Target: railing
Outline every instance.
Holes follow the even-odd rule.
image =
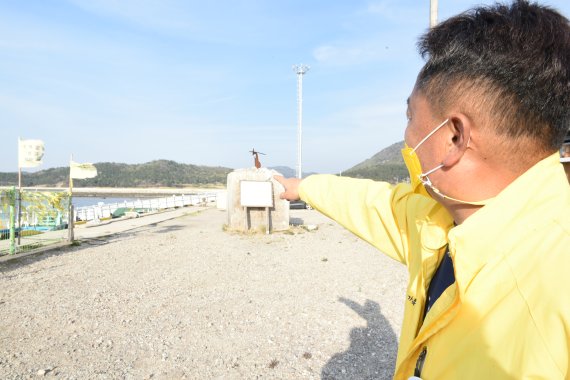
[[[70,197],[66,191],[56,192],[24,191],[20,192],[14,188],[0,190],[0,255],[20,253],[67,240],[67,230],[69,223],[69,207]],[[57,230],[57,233],[50,233]]]
[[[162,210],[165,209],[189,206],[204,205],[216,201],[216,193],[201,193],[199,194],[177,195],[166,197],[147,199],[138,199],[134,201],[129,201],[89,206],[77,207],[74,213],[75,217],[75,221],[88,221],[106,218],[116,217],[127,212],[136,212],[137,214]]]
[[[15,188],[10,189],[0,189],[0,256],[26,252],[49,245],[73,240],[73,228],[69,230],[70,203],[71,199],[67,191],[55,192],[24,191],[20,194]],[[88,221],[125,215],[139,216],[141,214],[168,209],[189,206],[206,205],[217,201],[216,193],[197,193],[155,198],[79,207],[73,211],[74,221]]]

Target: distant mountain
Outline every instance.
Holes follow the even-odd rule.
[[[285,177],[288,178],[295,177],[296,175],[296,170],[286,166],[276,166],[272,167],[268,168],[271,169],[275,170],[280,173]],[[303,172],[303,178],[316,173],[312,172]]]
[[[268,167],[268,169],[271,169],[276,171],[280,173],[285,177],[288,178],[297,176],[296,175],[296,170],[286,166],[276,166],[272,167]]]
[[[94,178],[74,181],[74,187],[180,187],[196,185],[226,186],[227,175],[234,169],[223,167],[200,166],[189,164],[183,164],[168,160],[156,160],[147,163],[139,164],[129,164],[106,162],[94,164],[98,171],[98,176]],[[343,172],[343,176],[396,182],[405,180],[409,177],[400,152],[403,145],[403,141],[387,147],[370,158]],[[55,187],[67,187],[69,183],[69,167],[64,167],[46,169],[32,173],[25,173],[22,178],[22,185],[26,187],[42,186]],[[0,173],[0,186],[15,186],[18,182],[18,176],[16,172],[7,173]],[[295,177],[296,170],[286,166],[275,166],[269,168],[277,171],[286,177]],[[316,173],[312,172],[303,172],[303,178]]]
[[[401,154],[401,150],[404,146],[404,142],[400,141],[387,147],[368,159],[343,172],[342,175],[357,178],[366,178],[381,181],[386,181],[394,183],[409,180],[409,175]]]
[[[147,163],[139,164],[128,164],[104,162],[95,164],[98,171],[98,176],[94,178],[74,181],[74,187],[172,187],[198,185],[225,185],[228,173],[234,169],[222,167],[214,167],[183,164],[168,160],[156,160]],[[67,187],[69,180],[69,167],[64,167],[47,169],[33,173],[24,173],[22,180],[22,186],[56,186]],[[0,173],[0,186],[11,186],[17,184],[17,173]]]
[[[156,160],[147,163],[139,164],[130,164],[105,162],[94,164],[98,171],[98,175],[94,178],[74,181],[74,187],[179,187],[197,185],[219,185],[226,186],[227,175],[234,169],[223,167],[200,166],[189,164],[183,164],[168,160]],[[21,184],[26,187],[42,186],[55,187],[67,187],[69,183],[69,167],[61,167],[47,169],[32,173],[24,173]],[[13,186],[18,184],[18,173],[0,173],[0,186]],[[295,177],[296,173],[294,169],[286,166],[270,167],[286,177]],[[305,177],[315,173],[303,173]]]

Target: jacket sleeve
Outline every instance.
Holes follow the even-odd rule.
[[[328,175],[314,175],[306,178],[302,181],[299,190],[300,197],[314,208],[331,218],[390,257],[407,265],[408,264],[410,215],[414,215],[408,198],[414,198],[419,201],[418,196],[411,197],[411,188],[409,184],[390,185],[389,183],[362,179],[358,179]],[[433,202],[426,197],[424,201]]]

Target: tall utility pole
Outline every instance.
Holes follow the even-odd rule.
[[[297,143],[297,166],[296,170],[297,178],[302,178],[302,84],[303,76],[310,68],[308,65],[300,64],[298,65],[293,65],[293,69],[297,75],[297,96],[298,118]]]
[[[430,0],[430,28],[432,28],[437,25],[438,11],[438,0]]]

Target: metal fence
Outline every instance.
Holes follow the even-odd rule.
[[[114,218],[122,216],[126,213],[135,213],[140,214],[157,211],[165,209],[183,207],[188,206],[205,205],[216,201],[216,193],[199,193],[197,194],[184,194],[158,198],[140,199],[132,201],[127,201],[101,204],[89,206],[77,207],[74,213],[75,217],[74,221],[88,221],[107,218]]]
[[[102,204],[74,208],[71,204],[72,199],[67,191],[24,191],[20,192],[15,188],[10,189],[0,189],[0,256],[16,254],[33,250],[46,246],[67,241],[73,241],[73,225],[97,220],[118,218],[123,216],[132,217],[137,217],[142,214],[168,209],[188,206],[205,205],[216,201],[216,193],[203,193],[183,195],[174,195],[166,197]]]
[[[0,256],[30,251],[48,245],[68,240],[68,232],[70,209],[70,197],[68,192],[64,191],[59,192],[19,191],[14,188],[0,190]]]

